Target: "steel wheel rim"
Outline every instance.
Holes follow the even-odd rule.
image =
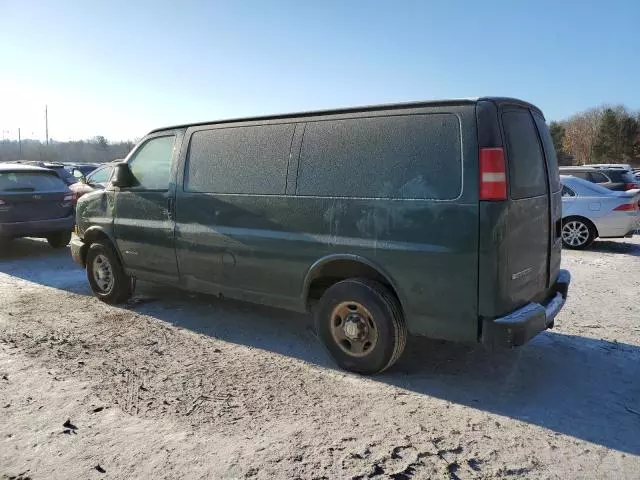
[[[378,327],[373,316],[362,304],[354,301],[346,301],[338,304],[332,311],[329,320],[331,333],[334,340],[341,350],[347,354],[354,357],[363,357],[369,354],[376,346],[378,339]]]
[[[569,245],[575,247],[584,245],[587,241],[590,235],[589,228],[582,222],[574,220],[566,223],[563,227],[562,232],[562,237],[563,241]]]
[[[93,270],[93,276],[96,284],[101,291],[105,293],[109,293],[113,287],[115,281],[113,273],[113,269],[108,259],[105,255],[99,254],[94,258],[92,272]]]

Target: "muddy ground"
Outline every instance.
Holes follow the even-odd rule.
[[[381,376],[366,378],[336,370],[316,340],[308,316],[181,292],[165,287],[140,284],[136,298],[122,308],[104,305],[90,295],[84,272],[73,264],[67,251],[54,251],[44,242],[24,238],[0,249],[0,478],[62,479],[77,478],[392,478],[546,478],[640,478],[640,240],[598,241],[590,252],[563,252],[563,265],[574,274],[570,297],[553,330],[541,334],[523,349],[489,353],[480,348],[412,338],[400,363]]]

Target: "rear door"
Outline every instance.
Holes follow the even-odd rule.
[[[1,171],[0,176],[0,222],[12,223],[44,220],[67,217],[72,214],[71,193],[62,180],[54,172],[41,171]]]
[[[550,221],[549,244],[549,264],[548,287],[552,286],[555,282],[560,269],[562,243],[561,238],[563,205],[562,198],[562,186],[560,180],[558,164],[556,153],[552,138],[544,118],[540,113],[533,111],[532,113],[542,145],[545,158],[547,176],[549,188]]]
[[[549,285],[550,270],[549,259],[550,240],[552,235],[552,228],[550,210],[555,201],[550,202],[549,193],[549,182],[545,157],[534,117],[528,108],[512,105],[505,105],[499,110],[504,136],[504,148],[507,165],[509,192],[509,205],[507,218],[506,259],[508,277],[503,287],[507,288],[507,297],[510,309],[516,308],[532,300],[542,300]],[[558,207],[561,211],[560,187],[558,179]]]

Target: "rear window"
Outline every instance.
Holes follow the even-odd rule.
[[[633,175],[627,171],[621,169],[613,170],[606,170],[606,175],[610,178],[612,182],[619,183],[628,183],[636,181]]]
[[[65,191],[66,187],[62,180],[53,174],[30,172],[0,172],[0,192],[22,192],[20,191],[52,192]]]
[[[505,133],[509,170],[509,181],[511,198],[516,199],[545,195],[546,191],[546,174],[544,160],[531,114],[526,110],[506,110],[502,115],[502,120]]]
[[[573,176],[589,181],[589,173],[584,171],[565,171],[564,174]]]
[[[605,183],[609,182],[609,178],[603,174],[599,172],[589,172],[588,176],[588,180],[594,183]]]
[[[285,194],[287,167],[295,124],[270,125],[226,128],[197,131],[193,133],[190,143],[185,181],[185,189],[192,192],[222,193],[231,194]]]
[[[455,199],[460,195],[462,187],[462,164],[460,125],[457,117],[452,114],[422,114],[364,118],[311,122],[306,125],[301,152],[296,194],[301,195],[377,198],[421,199]]]
[[[557,157],[553,141],[546,123],[541,115],[534,113],[533,115],[541,138],[547,163],[547,168],[549,173],[549,177],[551,189],[552,192],[557,192],[561,187]]]

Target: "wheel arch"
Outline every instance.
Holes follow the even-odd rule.
[[[339,281],[349,278],[366,278],[377,281],[386,286],[397,299],[404,311],[404,301],[399,289],[392,276],[376,263],[362,256],[351,254],[332,254],[319,259],[310,266],[305,276],[302,295],[303,304],[306,310],[310,310],[328,288]]]
[[[123,258],[118,248],[114,238],[100,226],[92,226],[85,231],[82,239],[84,243],[84,246],[82,254],[82,260],[86,267],[86,255],[91,244],[101,240],[109,243],[113,248],[122,266],[124,266]]]

